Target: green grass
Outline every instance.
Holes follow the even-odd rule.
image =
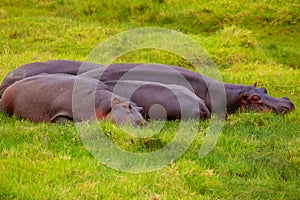
[[[0,199],[299,199],[300,171],[300,83],[300,39],[299,1],[244,1],[240,2],[231,0],[203,1],[190,0],[186,1],[166,0],[115,1],[35,0],[5,0],[0,2],[0,80],[10,71],[24,63],[54,59],[64,59],[83,60],[100,43],[114,35],[133,28],[148,27],[162,27],[181,31],[204,47],[218,66],[224,82],[250,85],[257,81],[259,86],[265,86],[271,95],[277,97],[288,96],[295,104],[297,110],[285,116],[278,116],[272,113],[238,113],[229,115],[215,148],[203,160],[198,157],[200,149],[208,129],[210,121],[200,122],[195,140],[187,151],[176,161],[164,168],[153,172],[133,174],[114,170],[97,161],[86,149],[82,143],[74,125],[70,123],[62,125],[41,123],[37,124],[0,114]],[[106,134],[115,144],[131,152],[152,152],[165,146],[171,141],[178,127],[178,122],[168,122],[157,135],[142,139],[127,135],[124,130],[100,121]],[[114,62],[155,62],[190,67],[185,59],[171,53],[160,50],[141,50],[128,53],[119,58]],[[145,132],[150,134],[151,130]]]

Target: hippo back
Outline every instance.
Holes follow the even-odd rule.
[[[44,73],[51,74],[64,74],[77,75],[77,73],[81,73],[89,71],[93,69],[101,67],[103,65],[92,63],[75,61],[63,60],[49,60],[51,61],[41,62],[35,62],[22,65],[9,73],[4,79],[0,87],[0,98],[5,89],[17,81],[19,81],[25,78],[37,75]]]

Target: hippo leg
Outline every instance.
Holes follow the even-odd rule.
[[[71,121],[73,120],[68,117],[64,116],[58,116],[51,120],[52,123],[61,123],[59,124],[66,123]]]
[[[2,99],[0,99],[0,112],[4,112],[3,103],[2,104]]]

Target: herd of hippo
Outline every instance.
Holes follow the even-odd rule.
[[[234,84],[228,84],[217,81],[195,72],[180,67],[156,64],[113,64],[106,66],[93,63],[64,60],[52,60],[45,62],[36,62],[23,65],[12,71],[5,77],[0,88],[0,112],[37,122],[51,122],[78,121],[105,118],[109,121],[119,124],[127,123],[137,126],[144,124],[146,119],[163,120],[186,119],[192,118],[201,119],[210,118],[212,111],[224,117],[228,113],[239,111],[258,111],[267,112],[272,110],[278,114],[285,114],[295,109],[294,105],[287,97],[277,98],[270,96],[265,88],[257,88],[256,84],[249,86]],[[93,107],[87,106],[93,102]]]

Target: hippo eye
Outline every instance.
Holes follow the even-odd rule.
[[[125,103],[124,108],[129,109],[131,109],[132,108],[130,103]]]
[[[241,99],[247,101],[248,96],[246,94],[242,94],[241,97]]]
[[[251,101],[257,102],[260,101],[260,97],[257,95],[255,95],[251,97]]]
[[[265,88],[263,88],[265,93],[268,93],[267,89]]]
[[[117,98],[115,96],[112,102],[112,104],[119,104],[120,102],[121,101]]]

